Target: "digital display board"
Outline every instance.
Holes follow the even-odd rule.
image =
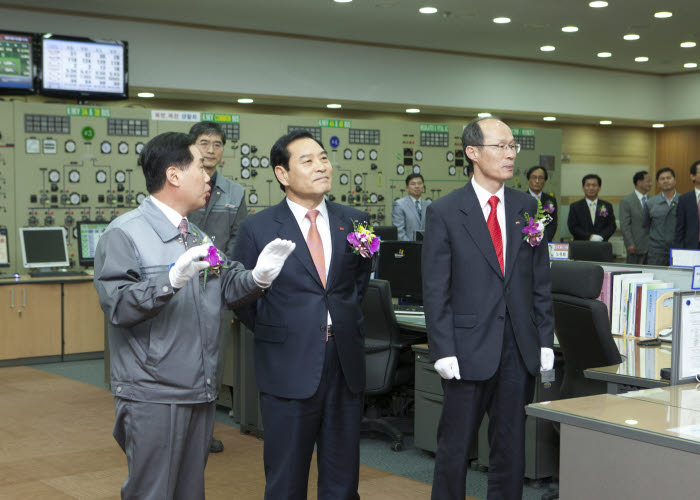
[[[30,34],[13,33],[0,31],[0,92],[7,93],[17,92],[21,93],[34,92],[34,85],[33,42],[34,35]]]

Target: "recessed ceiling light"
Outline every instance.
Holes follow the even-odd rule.
[[[654,15],[655,18],[663,19],[672,17],[672,12],[664,11],[660,11],[662,12],[656,12]]]
[[[625,40],[632,41],[640,39],[640,35],[636,34],[627,34],[623,36],[624,41]]]
[[[481,112],[483,113],[478,113],[478,115],[476,115],[480,118],[489,118],[493,115],[491,113],[485,112]]]
[[[143,98],[152,98],[156,95],[154,93],[150,92],[139,92],[137,95],[138,97]]]
[[[698,66],[697,63],[691,62],[684,64],[684,68],[696,68]]]
[[[595,8],[601,8],[606,7],[608,6],[608,2],[604,1],[591,1],[589,4],[590,7]]]
[[[608,120],[602,120],[598,123],[600,123],[600,125],[611,125],[612,123],[612,121]]]
[[[640,57],[635,57],[635,62],[647,62],[649,61],[649,57],[643,56],[638,56]]]
[[[566,26],[562,27],[561,31],[571,33],[576,32],[580,29],[578,27],[574,26]]]
[[[409,113],[420,113],[420,109],[416,108],[408,108],[404,110],[406,111],[404,112]]]
[[[245,104],[253,103],[254,101],[253,99],[249,98],[240,98],[236,100],[238,103]]]
[[[665,125],[662,123],[656,123],[651,126],[654,128],[664,128]]]
[[[631,425],[637,425],[638,423],[638,421],[637,420],[629,419],[630,420],[625,420],[625,423]]]
[[[493,19],[493,22],[499,24],[506,24],[511,22],[511,19],[507,17],[497,17]]]
[[[682,42],[680,45],[680,47],[685,48],[691,48],[696,46],[696,42],[688,41],[686,42]]]
[[[419,12],[423,14],[433,14],[437,12],[437,8],[433,7],[423,7],[419,9]]]
[[[612,53],[608,52],[600,52],[596,55],[601,58],[608,58],[612,56]]]
[[[540,50],[544,52],[548,52],[555,51],[555,47],[550,45],[540,46]]]
[[[334,109],[338,109],[342,107],[342,105],[337,103],[330,103],[326,105],[327,108]]]
[[[543,121],[548,121],[553,122],[551,121],[556,121],[556,117],[552,116],[545,116],[544,118],[543,116]]]
[[[334,0],[334,2],[339,3],[349,3],[353,1],[351,0]]]

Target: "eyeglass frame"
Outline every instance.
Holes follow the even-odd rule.
[[[511,149],[516,153],[514,154],[519,154],[522,148],[520,144],[515,144],[511,145],[509,144],[505,145],[497,144],[476,144],[470,146],[475,147],[482,147],[486,146],[493,147],[498,147],[501,151],[501,153],[505,154],[507,149]]]

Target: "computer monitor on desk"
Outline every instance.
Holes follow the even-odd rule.
[[[109,226],[109,222],[87,221],[81,221],[77,223],[78,237],[79,261],[80,265],[88,267],[93,267],[96,247],[101,236]]]
[[[406,241],[383,241],[380,247],[377,273],[379,278],[389,281],[391,286],[392,296],[404,299],[416,303],[422,303],[422,272],[421,265],[422,243]]]
[[[387,241],[398,240],[398,228],[392,225],[386,226],[375,225],[373,228],[375,235],[380,238],[381,241]]]
[[[40,276],[44,273],[46,273],[52,268],[68,268],[70,264],[68,254],[66,242],[66,230],[62,227],[19,227],[20,241],[24,268],[36,270],[29,274],[35,276]]]

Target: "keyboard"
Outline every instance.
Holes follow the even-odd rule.
[[[62,277],[66,277],[85,276],[88,274],[83,271],[37,271],[35,272],[30,272],[29,275],[34,278]]]
[[[400,313],[423,313],[425,308],[421,305],[398,304],[394,304],[394,311]]]

